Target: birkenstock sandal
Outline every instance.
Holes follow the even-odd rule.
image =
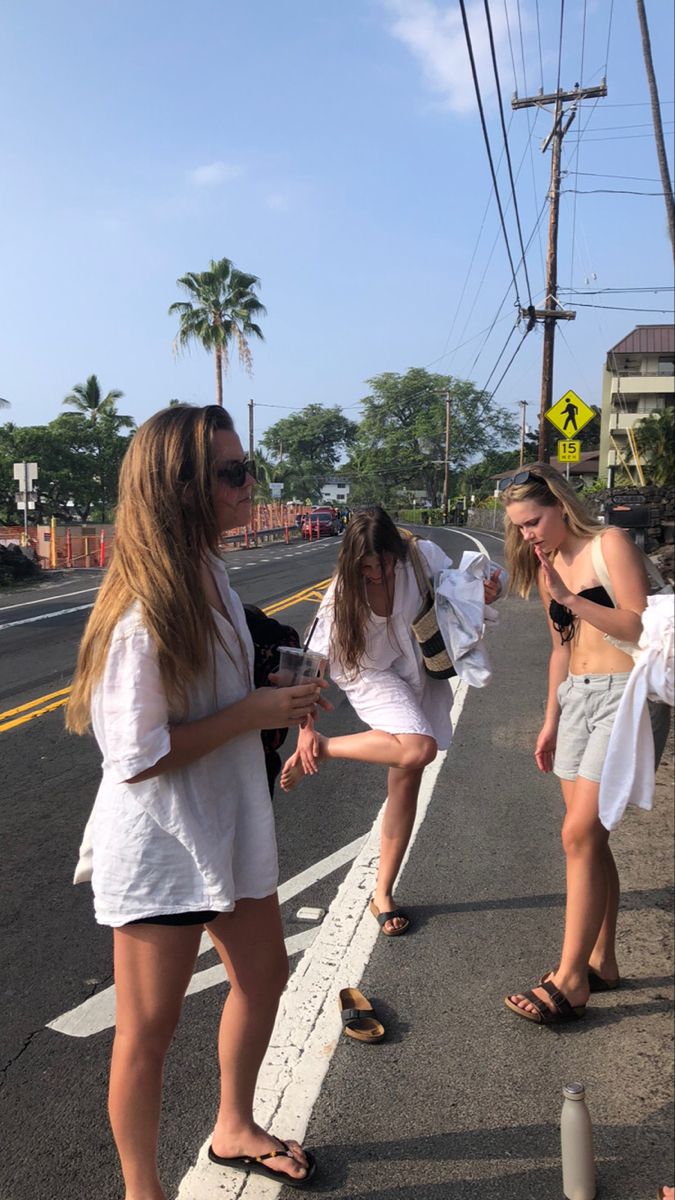
[[[208,1159],[217,1165],[264,1176],[288,1187],[299,1188],[305,1187],[312,1181],[316,1171],[316,1162],[310,1151],[304,1150],[308,1165],[305,1176],[296,1178],[284,1171],[276,1171],[266,1165],[266,1160],[284,1156],[290,1158],[294,1157],[287,1143],[280,1139],[276,1139],[283,1148],[257,1156],[222,1157],[216,1154],[210,1145],[208,1149]]]
[[[588,977],[589,989],[591,993],[600,993],[617,989],[621,986],[621,978],[618,977],[614,980],[607,980],[592,968],[588,966]],[[540,986],[551,979],[549,978],[560,968],[556,967],[549,971],[545,972],[540,979]]]
[[[372,898],[369,904],[369,910],[375,918],[380,926],[382,934],[387,937],[393,937],[403,935],[409,929],[411,922],[405,913],[401,909],[396,909],[389,912],[380,912],[380,911]],[[385,930],[386,923],[396,919],[402,920],[405,923],[400,927],[389,930]]]
[[[385,1032],[384,1027],[376,1017],[374,1011],[365,996],[357,988],[345,988],[340,991],[338,1001],[344,1033],[348,1036],[363,1042],[373,1042],[380,1041],[384,1036]]]
[[[534,1023],[547,1024],[556,1024],[581,1019],[585,1014],[587,1006],[572,1006],[562,992],[549,980],[538,985],[549,995],[553,1005],[553,1009],[543,1000],[536,995],[533,989],[520,993],[521,997],[534,1006],[537,1012],[532,1013],[522,1008],[507,997],[503,1000],[508,1008],[519,1016]]]

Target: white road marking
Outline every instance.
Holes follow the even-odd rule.
[[[115,1021],[115,986],[110,986],[47,1024],[48,1028],[72,1037],[87,1037],[113,1026]],[[354,858],[365,841],[364,835],[304,870],[280,886],[278,893],[280,905],[285,903]],[[194,974],[186,994],[193,994],[227,981],[227,976],[221,963],[214,967]],[[311,943],[319,930],[309,929],[285,939],[288,956],[298,953]],[[198,954],[201,955],[213,949],[208,933],[204,932],[201,939]]]
[[[8,605],[0,607],[0,613],[21,607],[30,606],[41,603],[53,602],[58,599],[58,600],[99,590],[98,586],[93,588],[81,589],[77,591],[48,596],[12,605]]]
[[[306,951],[296,968],[283,995],[270,1044],[261,1069],[256,1090],[255,1120],[265,1128],[272,1128],[283,1137],[302,1140],[342,1031],[335,1000],[342,985],[358,986],[380,931],[368,910],[378,857],[380,813],[348,874],[337,893],[310,949]],[[182,1180],[176,1200],[273,1200],[284,1186],[249,1174],[242,1183],[241,1175],[213,1165],[207,1159],[208,1139],[201,1148],[197,1161]],[[407,863],[419,829],[425,818],[446,753],[441,753],[423,776],[415,825],[403,866]],[[453,679],[453,716],[455,725],[460,716],[469,687]]]
[[[5,623],[0,623],[0,632],[6,629],[40,621],[55,618],[59,616],[86,610],[93,608],[93,602],[90,604],[82,605],[46,614],[41,614],[31,618],[25,618],[18,620]]]

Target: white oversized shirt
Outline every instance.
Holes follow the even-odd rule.
[[[276,891],[278,872],[274,823],[259,731],[240,735],[185,767],[171,770],[139,783],[128,783],[129,779],[149,768],[170,751],[169,709],[160,676],[156,650],[137,605],[132,605],[115,628],[103,676],[92,698],[92,723],[103,757],[103,774],[85,839],[76,878],[86,878],[87,841],[91,839],[92,878],[97,922],[115,927],[142,917],[200,910],[231,911],[239,897],[262,898]],[[207,669],[190,690],[186,722],[205,717],[242,699],[253,689],[253,649],[241,601],[230,588],[225,565],[213,555],[210,564],[225,607],[237,632],[216,610],[212,611],[228,651],[215,641],[213,668]]]
[[[335,654],[331,638],[334,616],[334,582],[328,589],[319,609],[317,624],[311,639],[311,648],[328,657],[331,677],[346,695],[359,717],[372,728],[395,734],[415,733],[433,737],[441,750],[448,748],[453,734],[450,713],[452,694],[448,681],[431,679],[425,672],[420,649],[411,630],[411,623],[419,613],[422,600],[412,564],[408,560],[395,564],[393,609],[390,617],[382,617],[370,611],[365,630],[365,649],[356,673],[351,677]],[[444,569],[452,566],[451,561],[436,543],[422,539],[417,544],[432,580]]]

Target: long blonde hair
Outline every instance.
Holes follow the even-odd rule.
[[[527,599],[538,574],[539,564],[533,548],[523,537],[520,531],[508,518],[508,506],[517,502],[532,501],[544,507],[562,506],[568,528],[575,537],[591,538],[603,527],[600,522],[591,517],[570,486],[558,472],[547,464],[539,463],[530,468],[528,480],[521,484],[512,484],[501,493],[501,501],[505,510],[505,558],[511,576],[509,590]]]
[[[137,430],[121,466],[113,558],[82,637],[72,691],[66,712],[66,727],[75,734],[89,729],[92,691],[103,672],[114,627],[132,603],[139,602],[142,618],[157,648],[160,673],[172,713],[184,712],[188,687],[207,665],[217,633],[200,578],[201,563],[207,551],[217,551],[219,535],[213,500],[215,477],[212,444],[214,430],[234,431],[232,419],[222,407],[177,405],[158,412]]]
[[[409,552],[405,540],[386,511],[378,505],[358,511],[350,520],[345,532],[336,567],[333,606],[334,615],[332,638],[332,651],[349,675],[357,672],[365,650],[365,632],[370,613],[363,576],[361,572],[361,561],[368,556],[377,556],[384,571],[384,554],[391,554],[396,561],[404,562]]]

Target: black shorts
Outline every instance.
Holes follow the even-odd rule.
[[[208,924],[221,914],[216,911],[205,910],[199,911],[155,915],[127,922],[126,926],[147,923],[168,926],[187,926]]]

